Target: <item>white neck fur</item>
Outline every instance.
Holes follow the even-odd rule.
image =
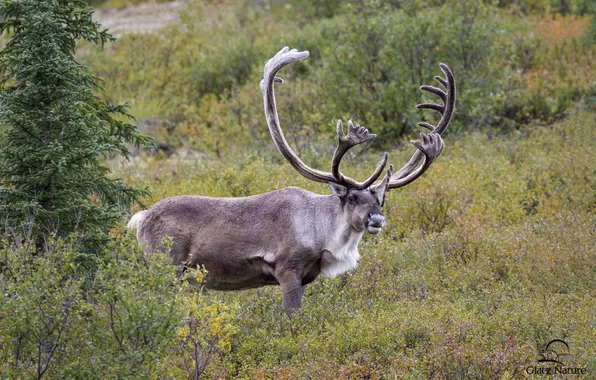
[[[360,257],[358,250],[358,245],[363,235],[364,231],[359,232],[352,229],[347,221],[341,223],[330,231],[332,235],[329,239],[325,247],[326,252],[321,262],[321,274],[326,277],[333,278],[354,268],[358,265]]]

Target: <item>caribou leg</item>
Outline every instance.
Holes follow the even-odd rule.
[[[302,296],[304,291],[301,280],[295,272],[289,271],[281,271],[276,277],[280,285],[282,292],[282,308],[290,316],[296,311],[301,308],[302,302]]]

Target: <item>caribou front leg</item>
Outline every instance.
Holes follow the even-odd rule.
[[[276,273],[276,277],[280,285],[282,292],[282,309],[290,316],[296,311],[301,308],[302,302],[302,297],[304,292],[304,288],[302,285],[302,281],[298,275],[294,271],[288,270],[280,270],[279,273]]]

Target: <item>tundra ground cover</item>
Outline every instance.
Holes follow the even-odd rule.
[[[379,236],[368,236],[361,245],[362,261],[357,269],[336,279],[318,279],[306,289],[304,308],[291,320],[282,315],[280,290],[271,288],[229,293],[208,291],[203,296],[213,302],[235,305],[234,334],[230,339],[230,351],[218,358],[207,369],[211,376],[281,378],[499,378],[522,377],[527,367],[536,364],[538,349],[552,339],[564,339],[573,347],[574,365],[594,370],[596,300],[596,264],[594,226],[595,186],[593,140],[594,114],[581,111],[551,126],[529,126],[505,136],[494,137],[478,132],[459,138],[447,138],[445,153],[422,179],[402,190],[389,192],[385,210],[389,225]],[[119,172],[134,185],[149,185],[155,194],[147,203],[178,194],[198,194],[214,196],[245,196],[292,185],[327,194],[327,188],[296,176],[287,164],[248,154],[238,161],[139,158]],[[351,167],[351,172],[363,176],[376,159],[372,154],[368,161]],[[408,153],[399,149],[389,154],[396,163]]]

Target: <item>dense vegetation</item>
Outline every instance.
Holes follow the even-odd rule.
[[[332,151],[335,119],[353,118],[379,135],[375,145],[378,149],[400,146],[401,136],[414,134],[416,122],[428,117],[413,107],[423,99],[418,85],[431,82],[438,71],[438,62],[447,62],[458,78],[458,111],[449,131],[463,133],[481,129],[493,133],[512,131],[533,120],[549,122],[562,118],[573,103],[593,107],[595,49],[586,38],[591,24],[587,6],[574,5],[575,14],[525,14],[521,6],[495,7],[480,1],[458,2],[441,1],[392,3],[372,1],[351,2],[333,7],[333,14],[296,2],[258,6],[250,2],[235,1],[222,4],[194,3],[183,16],[181,24],[159,34],[124,36],[106,52],[95,50],[86,57],[89,63],[103,79],[114,101],[131,100],[137,117],[153,127],[151,133],[167,144],[200,150],[219,156],[253,148],[260,150],[271,148],[269,136],[262,124],[261,101],[256,85],[262,76],[262,65],[271,55],[285,45],[311,51],[311,58],[284,73],[289,82],[278,91],[282,121],[298,151],[315,156]],[[315,18],[321,13],[329,17]]]
[[[448,138],[446,152],[426,176],[403,190],[390,192],[384,209],[390,225],[378,236],[368,236],[361,245],[362,264],[352,273],[333,280],[319,279],[307,288],[304,308],[290,322],[280,308],[281,294],[277,288],[232,293],[206,292],[206,299],[235,306],[234,331],[229,352],[222,355],[208,368],[211,375],[272,378],[381,378],[496,378],[521,377],[526,367],[536,362],[538,349],[551,339],[561,337],[570,343],[577,364],[595,370],[593,319],[596,308],[594,212],[596,207],[593,129],[596,121],[593,113],[579,112],[549,127],[528,127],[506,136],[493,138],[480,131],[461,138]],[[150,185],[156,200],[179,194],[203,194],[215,196],[244,196],[295,184],[320,193],[328,192],[325,186],[297,177],[290,167],[249,155],[239,162],[167,159],[144,159],[124,168],[122,174],[133,183]],[[405,162],[406,151],[392,151],[393,162]],[[365,176],[369,167],[355,169],[356,175]]]
[[[174,156],[143,154],[128,164],[116,158],[107,163],[128,186],[152,188],[153,196],[145,199],[147,205],[172,195],[246,196],[289,186],[300,186],[319,193],[328,193],[328,188],[299,177],[277,154],[266,132],[258,83],[264,62],[283,45],[310,50],[311,58],[285,71],[286,84],[278,87],[280,117],[294,147],[315,166],[328,167],[333,147],[334,119],[351,117],[381,136],[371,148],[390,148],[390,161],[399,167],[413,151],[404,143],[424,116],[412,107],[421,100],[417,85],[430,82],[441,60],[452,66],[460,91],[457,114],[446,140],[445,152],[422,178],[402,190],[390,192],[384,210],[389,224],[379,236],[367,236],[360,246],[362,261],[357,269],[336,279],[318,279],[306,289],[304,308],[290,320],[281,310],[281,294],[276,287],[229,293],[196,290],[176,279],[176,271],[162,255],[144,255],[125,228],[114,228],[99,266],[85,271],[78,264],[77,238],[49,241],[44,250],[5,234],[0,259],[0,377],[95,378],[278,378],[412,378],[508,379],[524,377],[526,368],[536,364],[539,349],[552,339],[565,339],[574,357],[568,363],[596,373],[594,318],[596,314],[596,239],[594,234],[596,206],[594,48],[589,3],[558,1],[510,1],[493,5],[472,1],[465,7],[446,1],[390,2],[292,1],[272,4],[261,2],[192,3],[181,24],[151,35],[127,35],[101,51],[83,43],[79,52],[93,74],[105,78],[103,98],[109,102],[131,101],[140,124],[161,143],[173,146]],[[376,162],[379,153],[366,151],[353,155],[345,170],[362,179]]]

